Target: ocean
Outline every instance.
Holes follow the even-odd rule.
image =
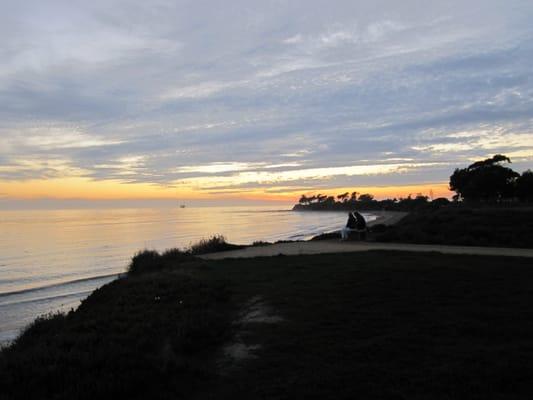
[[[217,207],[138,209],[112,209],[0,211],[0,342],[5,344],[17,336],[21,329],[40,315],[70,310],[75,307],[96,288],[109,282],[125,271],[131,257],[138,251],[144,249],[163,250],[174,247],[185,248],[200,239],[221,233],[230,243],[249,244],[257,240],[270,241],[307,239],[317,234],[339,229],[345,224],[347,216],[345,212],[296,212],[284,207]],[[367,220],[373,220],[373,216],[367,215]]]

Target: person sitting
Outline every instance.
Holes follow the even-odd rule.
[[[360,238],[361,240],[365,240],[366,239],[366,235],[367,227],[366,220],[363,215],[356,211],[354,211],[354,215],[356,219],[356,229],[359,234],[360,234]]]
[[[360,239],[364,240],[366,237],[366,221],[363,215],[356,211],[349,213],[348,221],[346,225],[341,231],[341,240],[347,240],[351,232],[355,232],[359,233]]]

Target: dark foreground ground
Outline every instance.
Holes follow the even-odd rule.
[[[149,260],[133,273],[94,292],[76,312],[37,321],[12,347],[0,353],[0,399],[74,399],[114,398],[141,399],[209,398],[338,399],[531,399],[533,392],[533,266],[530,259],[391,252],[371,252],[367,253],[204,261],[175,254],[153,261],[154,273]]]

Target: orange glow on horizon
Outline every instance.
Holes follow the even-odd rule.
[[[76,199],[99,200],[132,199],[164,199],[187,198],[198,197],[180,189],[179,195],[176,188],[150,184],[132,183],[127,183],[111,180],[107,180],[97,181],[86,178],[62,178],[60,179],[17,181],[5,181],[0,183],[0,190],[3,194],[4,198],[31,199],[47,198],[56,199]]]
[[[194,188],[165,186],[153,184],[133,183],[127,183],[111,180],[96,181],[86,178],[63,178],[59,179],[18,181],[0,181],[0,192],[5,199],[22,199],[26,200],[47,198],[48,199],[121,200],[127,199],[136,200],[204,199],[232,199],[264,201],[282,201],[290,203],[297,202],[302,194],[310,195],[320,193],[328,195],[336,195],[346,192],[371,193],[378,199],[406,197],[410,194],[415,197],[418,193],[429,196],[433,192],[433,198],[442,197],[452,197],[447,184],[442,182],[409,185],[383,186],[346,187],[326,189],[306,190],[287,188],[287,192],[282,190],[278,193],[269,193],[268,190],[260,189],[240,192],[222,191],[216,194],[211,194]]]

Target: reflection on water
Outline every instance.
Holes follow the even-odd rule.
[[[247,244],[257,240],[275,241],[285,239],[295,240],[304,239],[319,233],[337,229],[345,223],[347,213],[327,212],[296,212],[265,207],[212,207],[208,208],[185,208],[89,210],[0,211],[0,342],[13,336],[21,327],[42,313],[76,307],[81,299],[97,287],[108,282],[124,270],[131,256],[137,251],[145,248],[161,250],[173,247],[183,248],[200,239],[216,234],[222,234],[232,243]]]

